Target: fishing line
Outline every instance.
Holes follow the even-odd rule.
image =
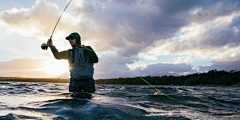
[[[197,106],[194,104],[193,104],[186,102],[173,98],[162,92],[151,84],[146,80],[136,73],[134,71],[130,70],[130,71],[142,80],[152,87],[158,92],[170,99],[177,101],[181,103],[187,103],[192,105],[196,107],[205,111],[209,111],[205,109]],[[113,59],[112,59],[107,56],[103,54],[98,53],[101,55],[107,58],[113,62],[123,67],[123,68],[127,68],[125,69],[129,70],[129,68],[120,64]],[[92,51],[93,51],[93,50],[86,48],[85,49],[85,50]]]

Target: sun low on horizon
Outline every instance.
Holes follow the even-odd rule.
[[[52,75],[60,75],[69,71],[68,61],[66,60],[48,60],[45,65],[45,70]]]

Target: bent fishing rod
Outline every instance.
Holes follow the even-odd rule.
[[[67,5],[62,13],[59,18],[54,28],[49,40],[52,40],[52,37],[57,25],[63,14],[66,9],[72,0],[67,4]],[[45,43],[44,42],[41,46],[41,47],[43,50],[47,50],[49,45]]]

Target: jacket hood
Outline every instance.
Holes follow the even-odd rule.
[[[72,37],[75,37],[79,45],[81,45],[81,36],[76,32],[72,33],[64,39],[68,40]]]

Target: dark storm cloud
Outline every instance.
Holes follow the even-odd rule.
[[[236,47],[240,45],[239,37],[240,35],[239,27],[240,21],[237,26],[233,25],[234,24],[226,25],[221,26],[223,27],[209,28],[207,31],[203,32],[197,36],[192,36],[188,38],[184,41],[176,41],[171,44],[172,48],[170,52],[172,54],[180,54],[186,52],[190,52],[192,51],[206,53],[212,54],[213,56],[217,54],[213,52],[215,52],[219,53],[223,52],[223,47],[235,48]],[[216,25],[214,26],[219,26],[217,25]]]
[[[230,15],[232,12],[240,10],[239,9],[240,5],[240,1],[236,0],[205,0],[201,5],[193,9],[194,11],[195,9],[195,13],[190,15],[189,20],[192,21],[200,23],[207,21],[212,20],[218,17]]]
[[[75,12],[70,11],[73,16],[66,13],[63,17],[58,26],[58,30],[68,33],[75,31],[79,31],[84,40],[92,41],[94,44],[99,46],[95,48],[98,52],[102,51],[117,50],[117,54],[119,58],[126,57],[136,59],[139,52],[146,50],[147,47],[155,47],[155,42],[160,41],[168,42],[167,39],[171,39],[180,29],[194,23],[199,23],[210,22],[216,18],[229,15],[234,12],[239,11],[240,1],[228,0],[220,0],[216,1],[208,0],[176,0],[172,1],[162,0],[111,0],[113,1],[105,0],[93,0],[91,1],[83,1],[82,6],[75,6],[74,2],[70,6],[69,11],[72,7]],[[60,13],[58,11],[58,7],[54,4],[41,0],[37,0],[35,5],[30,9],[25,9],[5,11],[1,12],[1,19],[7,23],[10,27],[22,29],[33,28],[38,30],[33,35],[41,35],[48,37],[51,32],[49,28],[49,24],[53,26]],[[229,25],[222,28],[212,29],[206,32],[206,38],[197,41],[197,49],[202,48],[202,46],[210,46],[220,47],[229,43],[237,44],[238,36],[233,36],[234,33],[231,28],[238,25],[239,20],[235,20]],[[185,49],[192,49],[192,47],[185,47]]]
[[[118,41],[126,40],[129,42],[137,43],[137,44],[141,43],[145,43],[146,45],[150,45],[157,39],[167,38],[172,36],[181,27],[188,24],[188,22],[185,18],[187,14],[188,10],[197,6],[200,2],[190,0],[182,2],[183,1],[164,1],[156,0],[140,1],[137,0],[133,1],[113,1],[109,2],[105,1],[100,1],[102,2],[96,1],[92,6],[86,5],[90,7],[85,7],[77,9],[78,13],[83,14],[87,16],[96,23],[98,23],[99,27],[108,31],[101,31],[108,33],[103,34],[107,40],[110,35],[117,36],[116,39],[112,39],[112,44],[117,46],[122,47]],[[91,11],[86,11],[91,8]]]
[[[91,31],[97,34],[93,35],[99,40],[98,42],[103,46],[107,45],[113,47],[121,48],[122,50],[118,51],[119,57],[128,56],[130,57],[136,55],[147,47],[156,45],[153,43],[160,40],[165,40],[173,37],[176,33],[180,29],[193,23],[201,23],[213,20],[218,17],[229,15],[235,11],[239,10],[240,1],[228,1],[224,0],[220,1],[212,1],[204,0],[200,1],[192,0],[183,0],[185,1],[177,0],[172,1],[160,0],[146,0],[120,1],[116,0],[110,1],[102,0],[104,1],[97,1],[87,2],[81,7],[75,9],[76,13],[80,16],[84,16],[85,19],[88,19],[93,23],[85,26]],[[231,36],[234,34],[232,30],[232,26],[228,26],[225,28],[220,28],[216,30],[215,29],[208,31],[206,39],[197,42],[200,49],[203,46],[208,45],[209,47],[214,46],[220,47],[229,43],[230,42],[237,43],[237,37]],[[106,46],[101,48],[96,48],[100,51],[105,50]],[[135,45],[129,45],[130,43]]]
[[[240,5],[240,1],[236,1],[232,0],[230,1],[224,0],[220,0],[218,1],[209,1],[209,5],[202,5],[197,7],[192,10],[192,14],[191,14],[187,17],[189,21],[189,22],[201,24],[204,26],[204,29],[192,29],[192,31],[188,31],[188,35],[190,32],[194,32],[196,31],[201,32],[201,34],[191,37],[187,38],[187,41],[182,42],[178,41],[173,46],[173,48],[176,48],[170,53],[180,53],[184,51],[189,51],[193,50],[198,51],[204,50],[206,52],[210,52],[214,51],[213,48],[217,51],[222,52],[218,50],[225,46],[235,47],[239,45],[239,34],[240,36],[239,27],[240,23],[239,19]],[[187,34],[183,32],[182,34]],[[204,4],[208,3],[208,2],[204,3]],[[178,49],[181,48],[183,49]]]
[[[233,29],[234,26],[229,26],[226,28],[222,28],[218,30],[212,31],[207,32],[208,36],[207,38],[200,42],[201,47],[202,46],[206,45],[204,46],[215,47],[222,47],[228,44],[238,44],[239,42],[239,34],[240,34],[239,32],[237,33],[234,32]]]

